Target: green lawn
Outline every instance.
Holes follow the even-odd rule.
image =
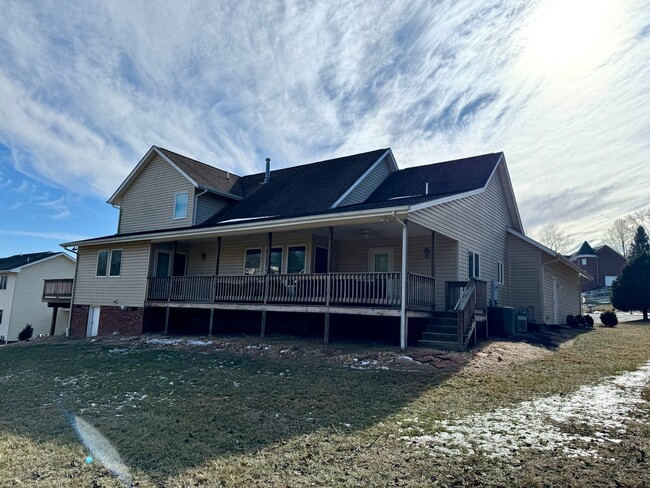
[[[256,348],[157,346],[118,340],[65,340],[0,347],[0,486],[122,486],[97,460],[85,462],[90,451],[81,444],[62,410],[82,419],[102,433],[130,469],[136,486],[379,486],[570,485],[583,486],[634,485],[649,481],[650,461],[642,453],[650,451],[650,430],[644,413],[631,425],[620,444],[601,446],[603,459],[582,460],[559,456],[557,452],[523,452],[516,461],[490,459],[481,453],[442,458],[401,439],[403,430],[415,417],[422,428],[435,430],[436,422],[474,414],[538,397],[567,393],[621,371],[634,370],[650,359],[650,326],[625,324],[613,329],[600,329],[577,336],[572,344],[540,359],[485,371],[437,370],[431,366],[409,367],[405,360],[382,367],[354,368],[338,359],[337,353],[349,353],[359,346],[331,346],[315,355],[316,341],[292,340],[291,351],[307,350],[304,354],[267,354]],[[282,347],[282,339],[248,339],[249,344],[270,344],[275,352]],[[365,347],[359,354],[386,353],[386,348]]]

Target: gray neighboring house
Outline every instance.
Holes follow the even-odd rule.
[[[504,156],[502,152],[400,169],[390,148],[276,170],[267,161],[265,172],[240,176],[153,145],[107,202],[120,209],[117,234],[62,245],[78,252],[69,331],[72,336],[157,331],[182,333],[198,322],[202,334],[218,331],[226,315],[241,314],[242,321],[256,315],[261,336],[266,332],[267,314],[310,314],[321,317],[324,342],[329,340],[331,315],[394,317],[390,332],[403,349],[409,344],[464,349],[479,322],[485,321],[488,303],[527,308],[533,322],[563,322],[564,315],[579,313],[581,269],[563,257],[553,254],[525,235]]]
[[[55,318],[54,313],[55,308],[48,306],[48,302],[43,300],[46,281],[66,281],[71,287],[75,269],[75,260],[63,252],[41,252],[0,258],[0,342],[10,342],[18,340],[18,334],[28,324],[32,325],[34,329],[33,336],[51,333],[54,324],[54,334],[65,334],[69,319],[69,310],[62,310]]]

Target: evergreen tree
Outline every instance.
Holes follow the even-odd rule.
[[[643,320],[647,322],[650,308],[650,252],[646,252],[633,259],[624,267],[619,276],[612,284],[611,293],[612,305],[616,308],[624,311],[641,310],[643,314]],[[646,237],[646,246],[647,244],[647,234]]]
[[[628,257],[630,261],[631,261],[643,255],[650,255],[650,242],[647,234],[645,230],[642,226],[639,226],[635,234],[633,242],[630,248]]]

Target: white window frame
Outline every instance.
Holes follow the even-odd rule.
[[[501,261],[497,261],[497,283],[501,284],[505,284],[505,266],[503,262]]]
[[[173,220],[178,220],[187,218],[189,209],[189,192],[187,191],[183,191],[179,192],[176,192],[175,195],[174,199],[172,212],[173,214]],[[186,198],[185,210],[185,214],[182,216],[176,216],[176,206],[177,200],[179,195],[183,195],[184,194]]]
[[[117,278],[121,277],[121,270],[123,266],[124,260],[124,251],[121,247],[117,249],[102,249],[97,251],[96,266],[96,273],[95,277],[104,278]],[[112,255],[114,251],[121,251],[120,272],[118,275],[111,275],[110,271],[112,259]],[[102,252],[107,252],[108,254],[106,268],[106,274],[102,275],[98,274],[99,257]]]
[[[475,279],[481,279],[481,254],[468,248],[468,278],[470,279],[474,278]],[[472,276],[470,273],[469,262],[469,257],[470,253],[472,256],[473,265],[472,267],[474,272]],[[477,256],[478,258],[478,274],[476,267]]]
[[[6,290],[8,285],[8,275],[0,275],[0,290]]]
[[[294,244],[286,246],[286,259],[284,259],[284,274],[289,274],[288,269],[289,248],[303,247],[304,249],[305,257],[303,269],[303,273],[307,273],[308,261],[308,248],[307,244]],[[301,274],[299,273],[291,273],[294,274]]]
[[[375,255],[380,254],[388,254],[388,272],[393,272],[394,268],[394,248],[370,248],[368,252],[369,252],[368,261],[368,268],[369,272],[374,272],[374,261]]]
[[[581,258],[581,265],[585,266],[586,264],[587,266],[587,259],[585,258]]]
[[[286,263],[284,246],[278,246],[272,245],[271,250],[276,249],[274,250],[280,249],[281,257],[281,265],[279,271],[278,269],[278,274],[286,274]],[[262,267],[262,274],[265,274],[266,270],[266,256],[268,256],[269,260],[271,259],[270,252],[268,246],[263,247],[264,254],[263,252],[263,257],[261,260],[261,265],[264,264]]]

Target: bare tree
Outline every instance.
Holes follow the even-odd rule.
[[[630,244],[634,236],[635,229],[628,215],[628,217],[616,219],[610,228],[606,232],[603,238],[604,241],[619,252],[624,256],[627,256]]]
[[[564,230],[553,224],[545,224],[542,228],[539,234],[539,242],[556,252],[560,253],[564,253],[573,245],[573,241]]]
[[[650,231],[650,207],[639,210],[630,214],[625,217],[632,229],[632,235],[630,238],[630,242],[635,230],[640,226],[643,227],[646,231]]]

